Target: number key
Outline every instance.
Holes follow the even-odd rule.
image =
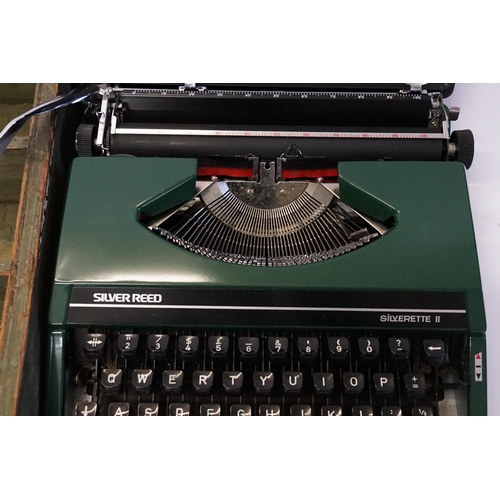
[[[304,360],[313,360],[318,355],[319,349],[319,339],[312,337],[299,337],[297,343],[297,345],[301,359]]]
[[[195,357],[197,353],[199,345],[199,338],[196,336],[180,336],[178,340],[178,350],[180,351],[181,355],[184,359],[190,359]]]
[[[152,359],[164,359],[166,356],[169,339],[169,336],[165,334],[150,334],[147,339],[147,344],[149,353]]]
[[[238,347],[241,357],[246,360],[251,360],[256,358],[259,350],[259,339],[255,337],[242,337],[238,339]]]
[[[223,358],[227,355],[229,348],[229,338],[226,336],[211,336],[208,340],[208,348],[211,356],[215,359],[215,358],[219,359]]]
[[[362,358],[366,360],[373,360],[377,358],[379,353],[379,342],[378,338],[370,337],[364,337],[358,339],[358,347]]]
[[[328,344],[331,356],[333,360],[341,361],[345,359],[348,355],[350,346],[349,339],[345,337],[328,337]]]
[[[268,349],[270,354],[272,358],[276,359],[283,358],[286,356],[288,349],[288,339],[285,337],[268,337]]]
[[[119,351],[123,358],[130,359],[134,358],[137,352],[139,341],[139,334],[118,334],[117,346]]]

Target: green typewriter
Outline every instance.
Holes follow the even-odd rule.
[[[472,163],[475,142],[469,130],[450,130],[460,111],[443,104],[454,88],[451,84],[326,85],[217,84],[117,85],[102,86],[86,98],[82,121],[76,133],[76,156],[71,165],[51,299],[45,412],[51,415],[108,416],[435,416],[487,414],[485,316],[465,171]]]

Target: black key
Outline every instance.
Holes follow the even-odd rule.
[[[423,345],[427,361],[429,364],[437,366],[443,363],[445,359],[446,353],[445,343],[441,340],[428,340],[423,340]]]
[[[93,402],[80,402],[76,404],[75,409],[75,416],[96,416],[97,414],[97,403]]]
[[[328,337],[328,343],[330,354],[332,359],[336,361],[341,361],[347,358],[349,353],[350,345],[349,339],[345,337]]]
[[[86,355],[90,359],[101,359],[105,351],[106,341],[106,335],[99,333],[89,333],[85,335],[84,342],[84,347]]]
[[[355,416],[373,416],[373,410],[371,406],[363,405],[354,405],[352,409],[352,415]]]
[[[195,357],[198,351],[199,343],[199,338],[196,336],[180,336],[178,339],[178,349],[181,355],[185,359],[190,359]]]
[[[153,378],[153,371],[150,369],[135,369],[132,373],[132,384],[136,391],[143,394],[149,392],[152,386]]]
[[[285,358],[288,351],[288,338],[284,337],[268,337],[268,349],[270,354],[273,359],[281,359]]]
[[[313,383],[316,393],[320,395],[326,395],[330,394],[334,386],[334,377],[332,373],[327,373],[319,372],[313,374]]]
[[[373,376],[373,380],[376,392],[378,396],[383,397],[389,397],[393,394],[395,386],[394,378],[393,374],[389,373],[375,373]]]
[[[208,395],[212,391],[214,376],[212,371],[194,371],[192,381],[195,392],[200,395]]]
[[[172,416],[189,416],[190,414],[190,405],[186,403],[172,403],[169,407],[169,415]]]
[[[182,389],[183,379],[183,371],[179,370],[164,370],[162,376],[162,387],[164,391],[168,394],[176,394],[180,393]]]
[[[261,405],[259,408],[259,416],[280,416],[280,409],[279,405]]]
[[[321,415],[324,416],[342,416],[342,410],[340,406],[332,406],[326,405],[328,406],[322,406],[321,409]]]
[[[292,405],[290,409],[291,416],[312,416],[312,410],[311,406],[307,405]]]
[[[202,404],[200,407],[200,416],[220,416],[221,414],[221,408],[219,404]]]
[[[300,337],[297,341],[297,346],[301,359],[306,361],[309,360],[314,360],[318,356],[319,348],[319,339],[312,337]]]
[[[301,391],[303,384],[303,374],[300,372],[283,372],[283,387],[286,393],[298,393]]]
[[[208,340],[208,348],[212,358],[217,359],[222,359],[226,357],[228,353],[229,347],[229,338],[226,336],[211,336]]]
[[[260,395],[267,394],[272,391],[274,384],[274,376],[272,372],[254,372],[253,377],[253,382],[256,393]]]
[[[360,353],[361,357],[366,360],[373,360],[377,359],[380,350],[379,346],[379,342],[378,338],[370,337],[364,337],[358,339],[358,346]]]
[[[251,406],[249,405],[232,405],[230,408],[230,416],[250,416],[252,415],[251,410]]]
[[[423,374],[415,373],[409,373],[404,375],[404,379],[405,387],[409,397],[414,398],[419,398],[424,394],[425,390],[425,378]]]
[[[396,361],[405,361],[409,359],[410,349],[410,343],[408,338],[390,338],[388,341],[389,350],[392,359]]]
[[[347,394],[354,395],[360,394],[364,388],[364,375],[360,373],[347,372],[343,374],[343,381],[345,390]]]
[[[412,408],[412,416],[433,416],[433,411],[431,407],[416,407]]]
[[[398,406],[383,406],[381,410],[381,416],[402,416],[402,409]]]
[[[147,345],[149,354],[152,359],[165,359],[167,354],[167,350],[169,341],[169,336],[165,334],[150,334],[147,338]]]
[[[257,356],[259,349],[259,339],[255,337],[242,337],[238,339],[238,347],[241,358],[245,360],[255,360]]]
[[[117,341],[117,347],[119,351],[123,358],[130,359],[134,358],[137,353],[138,346],[139,342],[139,334],[119,334]]]
[[[138,416],[158,416],[159,412],[159,405],[156,403],[139,403],[137,412]]]
[[[109,395],[116,395],[120,393],[122,387],[123,379],[123,373],[121,369],[103,369],[101,376],[101,388],[104,394]]]
[[[222,376],[224,391],[229,395],[236,395],[240,393],[243,385],[243,372],[224,371]]]
[[[130,404],[126,402],[120,402],[122,403],[113,402],[115,403],[110,403],[108,410],[108,416],[129,416],[130,414]]]

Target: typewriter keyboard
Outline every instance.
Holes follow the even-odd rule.
[[[76,329],[70,333],[70,364],[66,414],[81,416],[408,416],[434,416],[442,414],[456,414],[460,395],[466,391],[466,336],[455,333],[443,335],[419,333],[404,334],[390,333],[292,332],[147,330]]]

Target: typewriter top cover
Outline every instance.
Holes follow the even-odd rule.
[[[448,84],[332,85],[211,84],[139,85],[104,85],[86,100],[83,122],[76,133],[77,158],[72,163],[60,240],[50,314],[51,336],[49,380],[58,388],[48,405],[57,412],[64,404],[64,383],[60,382],[71,349],[56,343],[76,331],[98,332],[105,329],[184,332],[194,328],[205,332],[232,331],[250,338],[255,331],[266,331],[273,338],[329,337],[357,339],[380,335],[394,338],[445,339],[447,352],[458,366],[455,380],[434,390],[440,394],[434,413],[477,414],[485,413],[485,321],[479,271],[465,173],[473,158],[473,136],[469,130],[450,130],[460,111],[443,103],[454,87]],[[446,395],[452,385],[464,395],[448,404]],[[451,353],[456,338],[461,347]]]

